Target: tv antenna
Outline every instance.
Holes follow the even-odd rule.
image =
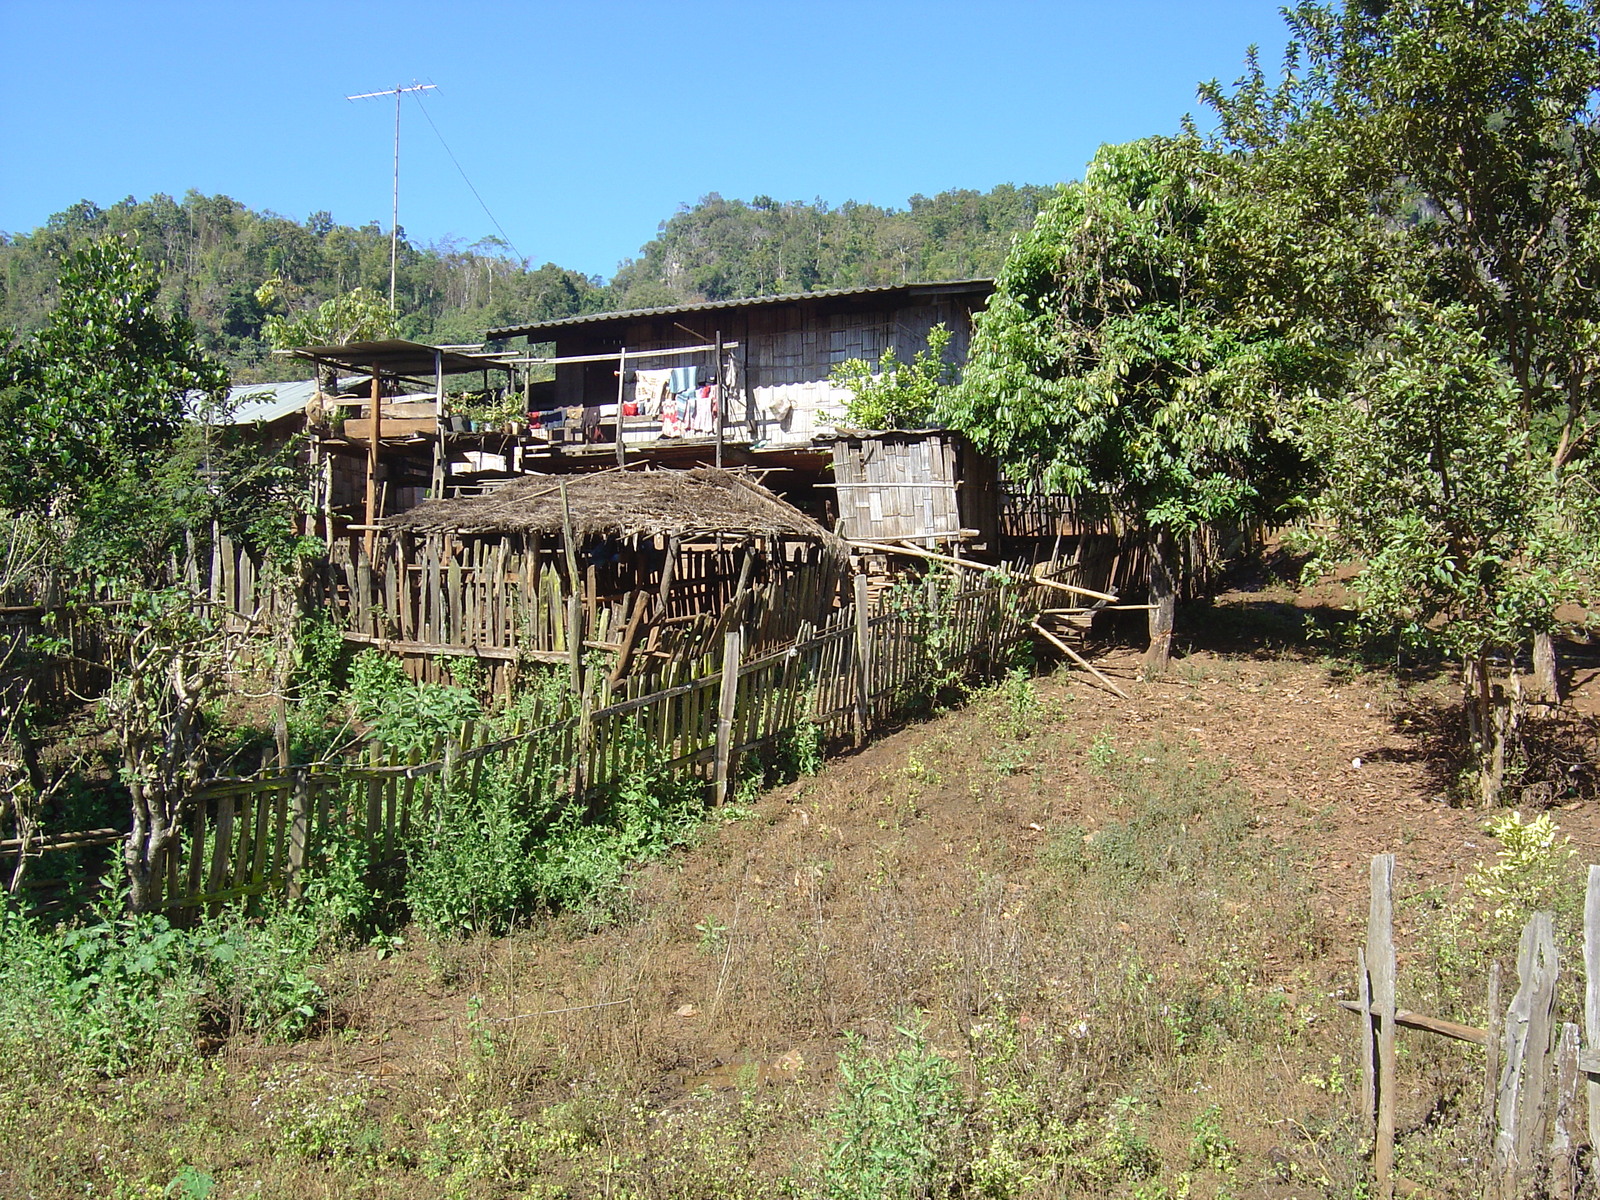
[[[394,167],[393,180],[393,203],[391,229],[391,254],[389,292],[389,304],[392,311],[395,305],[398,217],[400,134],[401,100],[404,94],[435,90],[437,85],[414,83],[412,85],[361,94],[346,96],[347,101],[394,96],[395,104]]]

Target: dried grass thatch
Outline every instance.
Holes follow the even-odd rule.
[[[428,501],[405,513],[383,519],[382,526],[393,532],[479,534],[528,533],[559,534],[564,526],[562,483],[574,533],[580,538],[727,535],[801,539],[827,545],[842,557],[848,553],[846,545],[822,526],[744,474],[726,470],[700,468],[689,470],[610,471],[584,475],[523,477],[480,497]]]

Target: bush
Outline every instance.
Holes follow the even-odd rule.
[[[173,1066],[194,1055],[197,1036],[207,1027],[254,1031],[270,1037],[292,1037],[304,1033],[325,1004],[325,994],[312,976],[312,956],[321,937],[308,909],[284,906],[256,921],[233,909],[192,929],[178,928],[162,915],[102,916],[79,925],[49,931],[19,912],[8,898],[0,901],[0,1042],[14,1063],[27,1064],[46,1075],[78,1071],[114,1076],[136,1068]]]
[[[673,779],[663,771],[644,764],[598,803],[588,806],[572,804],[554,739],[527,755],[520,754],[478,772],[460,771],[434,807],[430,824],[411,842],[405,894],[414,918],[434,931],[505,930],[535,912],[581,912],[597,925],[613,919],[625,893],[624,880],[630,865],[686,843],[704,816],[698,781]]]
[[[457,733],[464,722],[482,717],[481,702],[469,691],[461,687],[412,683],[398,659],[375,650],[366,650],[355,659],[350,668],[350,695],[355,716],[370,728],[374,737],[386,746],[399,750],[432,747],[438,739]]]
[[[904,1040],[897,1052],[883,1056],[869,1055],[859,1035],[848,1035],[838,1063],[842,1094],[827,1122],[833,1143],[822,1172],[823,1194],[830,1200],[901,1200],[949,1193],[958,1161],[957,1142],[962,1126],[962,1102],[951,1064],[931,1050],[920,1031],[902,1028],[897,1031]]]

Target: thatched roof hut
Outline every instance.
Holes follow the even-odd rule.
[[[817,543],[842,560],[849,555],[846,543],[746,475],[728,470],[700,468],[691,470],[609,471],[587,475],[522,477],[479,497],[433,500],[381,522],[386,530],[419,534],[452,532],[459,535],[538,534],[561,537],[569,519],[577,540],[605,537],[625,539],[690,538],[704,536],[798,540]]]
[[[733,471],[703,468],[686,471],[651,470],[518,478],[482,496],[431,501],[386,519],[371,569],[382,608],[369,616],[374,635],[423,656],[454,652],[538,661],[566,661],[579,649],[615,653],[614,679],[637,670],[678,670],[719,649],[723,632],[739,627],[752,653],[786,646],[806,627],[820,627],[834,612],[850,569],[848,544],[747,476]],[[366,594],[356,570],[351,593]]]

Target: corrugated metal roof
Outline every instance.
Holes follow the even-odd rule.
[[[315,382],[303,380],[275,383],[236,385],[230,388],[227,400],[227,408],[230,414],[226,424],[247,425],[259,422],[268,423],[303,410],[318,390]]]
[[[714,301],[558,318],[516,326],[490,329],[486,336],[491,339],[512,337],[539,331],[705,311],[774,305],[817,299],[840,298],[898,292],[913,295],[992,291],[994,280],[986,278],[960,280],[876,285]]]
[[[330,364],[351,371],[369,372],[374,366],[381,372],[398,375],[431,377],[434,373],[436,357],[446,374],[457,374],[504,366],[496,356],[452,350],[400,339],[383,340],[332,346],[297,347],[287,352],[297,357]]]

